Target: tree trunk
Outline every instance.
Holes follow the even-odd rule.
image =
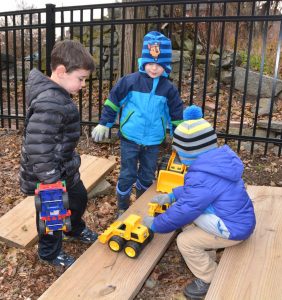
[[[123,76],[124,74],[128,74],[136,71],[138,67],[137,62],[138,59],[141,55],[143,40],[145,33],[145,24],[138,24],[134,26],[133,24],[128,24],[126,25],[122,25],[118,30],[120,45],[120,50],[119,52],[121,65],[119,71],[119,77]],[[145,7],[139,7],[134,9],[132,6],[128,8],[123,8],[126,10],[122,14],[125,19],[133,19],[138,17],[139,19],[145,18]],[[123,0],[123,2],[136,2],[140,0]],[[122,48],[122,42],[125,45]],[[123,29],[124,31],[124,39],[123,36]]]

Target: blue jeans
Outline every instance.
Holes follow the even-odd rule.
[[[155,174],[157,167],[157,163],[159,151],[159,145],[147,146],[139,145],[133,142],[121,138],[120,153],[121,151],[121,168],[117,186],[118,206],[119,209],[127,209],[129,205],[129,200],[133,184],[136,183],[136,188],[141,191],[145,191],[152,183],[155,178]]]

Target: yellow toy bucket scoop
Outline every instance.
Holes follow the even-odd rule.
[[[157,191],[164,193],[171,193],[173,188],[184,185],[184,177],[187,171],[187,166],[181,163],[181,162],[175,151],[173,151],[170,157],[165,170],[160,170],[158,175],[157,186]]]

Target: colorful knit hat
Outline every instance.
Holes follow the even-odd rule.
[[[171,71],[172,53],[172,49],[171,40],[162,34],[156,31],[152,31],[147,34],[144,37],[142,52],[140,63],[140,67],[143,72],[144,70],[145,64],[150,63],[156,63],[160,65],[165,69],[166,73],[170,73]]]
[[[174,132],[172,145],[173,149],[177,152],[182,163],[189,166],[198,156],[208,151],[217,147],[217,136],[212,126],[207,121],[203,119],[202,109],[196,105],[192,105],[184,110],[183,117],[185,121],[178,125]]]

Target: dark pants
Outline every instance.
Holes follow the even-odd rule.
[[[143,192],[150,186],[155,178],[155,174],[157,167],[157,163],[159,151],[159,145],[147,146],[139,145],[133,142],[121,138],[121,168],[117,186],[118,208],[121,209],[127,209],[129,205],[129,199],[131,192],[132,187],[136,182],[136,188]]]
[[[79,236],[85,227],[85,222],[81,219],[85,211],[87,203],[87,192],[81,180],[75,185],[71,188],[67,188],[69,198],[69,202],[71,213],[71,219],[72,231],[68,233],[68,235],[75,236]],[[62,231],[54,231],[52,235],[50,234],[39,236],[38,253],[41,258],[47,260],[52,260],[57,257],[62,247]],[[38,219],[39,217],[37,213],[37,223],[38,227]]]

